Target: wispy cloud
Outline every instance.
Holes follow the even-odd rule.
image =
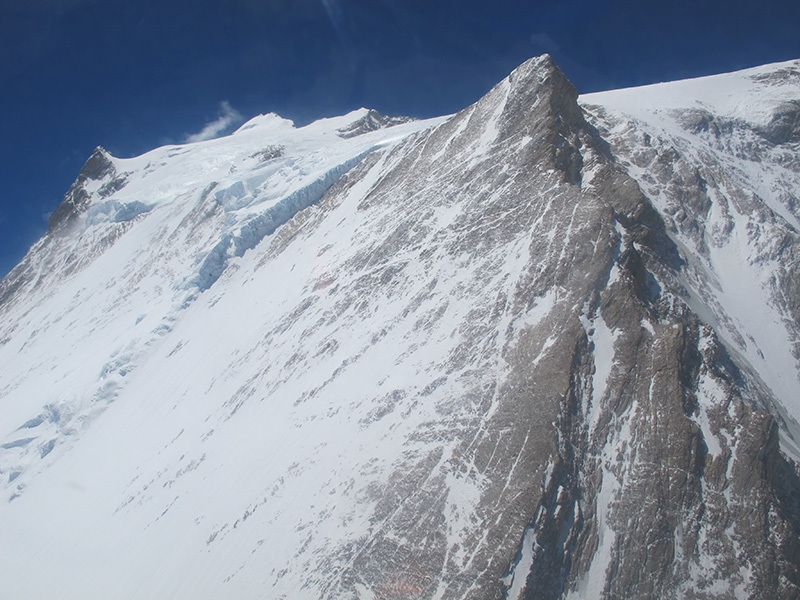
[[[218,137],[232,127],[240,123],[243,119],[242,115],[232,107],[227,101],[220,102],[220,110],[218,118],[206,124],[201,131],[193,134],[189,134],[185,137],[184,142],[189,143],[204,141]]]

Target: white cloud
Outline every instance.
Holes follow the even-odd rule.
[[[220,112],[217,119],[206,124],[201,131],[186,136],[183,142],[190,143],[204,141],[218,137],[224,132],[233,126],[241,122],[243,119],[242,115],[231,106],[227,101],[220,102]]]

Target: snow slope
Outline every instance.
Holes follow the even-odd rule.
[[[372,436],[386,435],[380,429],[359,440],[372,411],[393,408],[393,377],[375,371],[372,382],[342,378],[322,404],[305,403],[348,357],[359,354],[370,340],[348,336],[342,322],[308,335],[298,335],[336,306],[325,290],[336,281],[328,266],[341,258],[330,249],[351,239],[355,223],[333,222],[316,244],[291,247],[252,280],[258,258],[246,252],[301,210],[312,205],[369,151],[385,154],[402,139],[442,121],[414,122],[346,139],[336,133],[365,116],[366,110],[319,122],[300,129],[272,114],[255,118],[229,137],[190,145],[161,148],[134,159],[110,159],[126,185],[107,199],[96,193],[102,182],[89,182],[90,206],[67,236],[40,242],[32,251],[22,299],[3,308],[2,450],[0,468],[8,504],[2,518],[5,539],[1,564],[7,597],[36,597],[58,588],[60,597],[108,597],[110,585],[117,597],[220,597],[217,586],[250,562],[255,572],[242,590],[260,590],[265,577],[280,581],[282,573],[259,574],[264,554],[290,571],[302,569],[276,541],[324,516],[331,523],[361,518],[351,499],[366,494],[369,476],[352,484],[353,475],[377,471],[368,452]],[[390,340],[405,333],[401,330],[371,352],[372,365],[390,364],[398,358]],[[379,379],[387,397],[377,406],[355,410]],[[262,523],[241,537],[239,524],[272,497],[271,507],[250,519]],[[316,418],[327,415],[335,438],[324,440],[314,432]],[[239,409],[271,367],[275,372],[250,406]],[[227,267],[226,293],[211,287]],[[315,354],[302,358],[291,348],[302,344]],[[317,355],[314,374],[301,367]],[[309,491],[305,473],[322,486]],[[178,561],[164,570],[164,553]],[[168,511],[179,518],[164,528]],[[62,268],[77,256],[78,267]],[[114,547],[102,543],[111,533]],[[295,579],[284,591],[297,590]],[[291,325],[296,329],[276,340]]]

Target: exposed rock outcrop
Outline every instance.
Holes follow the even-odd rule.
[[[110,195],[124,187],[126,180],[124,176],[116,177],[117,173],[111,157],[105,149],[98,146],[83,166],[76,180],[71,186],[61,203],[51,215],[49,221],[48,233],[64,230],[69,227],[86,208],[90,197],[87,186],[94,182],[104,182],[99,188],[100,197],[104,197]]]

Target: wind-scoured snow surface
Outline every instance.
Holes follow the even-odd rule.
[[[582,99],[546,55],[524,63],[475,104],[450,117],[414,122],[363,110],[299,128],[273,114],[255,118],[229,137],[161,149],[127,160],[96,150],[50,220],[50,231],[0,284],[0,587],[3,598],[117,599],[285,599],[789,597],[799,589],[791,555],[800,544],[800,510],[792,499],[800,488],[791,458],[798,438],[798,160],[797,64],[789,63],[712,79],[594,95]]]
[[[790,61],[717,76],[586,95],[581,100],[624,165],[665,218],[672,236],[684,249],[688,261],[686,282],[689,303],[711,324],[735,352],[740,352],[777,397],[789,421],[789,428],[800,440],[800,386],[798,364],[800,357],[800,273],[798,241],[800,237],[800,61]],[[784,449],[798,457],[797,442],[784,437]]]

